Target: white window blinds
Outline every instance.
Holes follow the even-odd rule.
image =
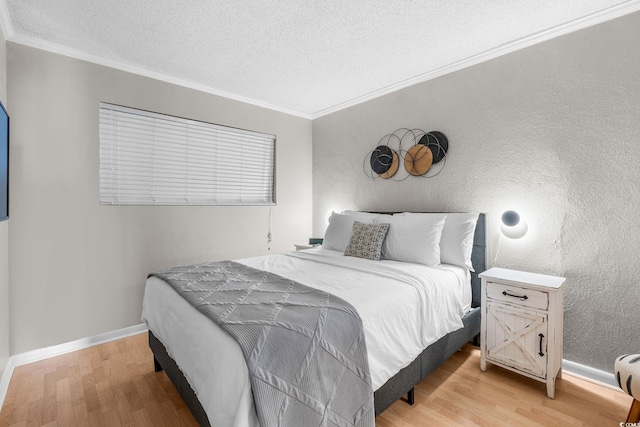
[[[100,147],[100,203],[118,205],[269,205],[274,204],[274,172],[275,136],[104,103],[100,103],[99,109]]]

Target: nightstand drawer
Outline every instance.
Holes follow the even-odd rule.
[[[514,304],[525,307],[547,310],[548,306],[548,294],[549,293],[530,289],[524,289],[520,287],[488,282],[487,285],[487,298],[498,301]]]

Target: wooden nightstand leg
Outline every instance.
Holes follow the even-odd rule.
[[[547,394],[548,398],[553,399],[554,399],[555,393],[555,377],[548,380],[547,385]]]
[[[562,369],[561,367],[558,371],[558,373],[556,377],[556,379],[562,379]]]

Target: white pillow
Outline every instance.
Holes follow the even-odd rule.
[[[388,222],[390,226],[382,250],[382,258],[405,262],[419,263],[429,266],[438,266],[441,262],[440,240],[445,222],[445,217],[425,216],[410,216],[394,215],[379,221],[379,223]]]
[[[324,239],[322,244],[323,248],[344,252],[349,242],[352,232],[354,222],[356,221],[356,216],[352,215],[348,215],[332,212],[332,213],[329,219],[329,224],[325,233]],[[370,224],[374,222],[374,217],[369,218],[357,218],[359,222]]]
[[[350,210],[346,210],[341,213],[347,215],[354,216],[358,222],[373,223],[378,223],[383,222],[383,220],[392,216],[393,215],[367,212],[356,211]]]
[[[471,254],[473,247],[474,235],[478,214],[470,213],[403,213],[402,216],[423,216],[446,217],[446,218],[440,242],[440,258],[442,263],[456,265],[474,271],[471,260]]]

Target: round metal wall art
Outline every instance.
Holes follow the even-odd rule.
[[[410,175],[417,176],[422,176],[429,170],[433,162],[433,155],[431,151],[427,146],[420,144],[416,144],[407,150],[404,160],[404,164],[405,168]]]
[[[431,131],[421,137],[419,144],[425,145],[429,148],[432,153],[433,157],[433,163],[436,164],[442,160],[445,156],[448,149],[448,140],[446,136],[441,132],[437,131]]]
[[[388,173],[390,170],[394,160],[397,156],[394,150],[393,150],[387,146],[383,145],[375,148],[370,157],[370,164],[371,168],[375,173],[379,175]]]
[[[448,140],[442,132],[436,131],[426,132],[419,129],[412,129],[402,128],[381,138],[376,147],[365,156],[363,167],[365,174],[374,180],[378,178],[402,181],[411,176],[430,178],[439,174],[446,163],[446,154],[448,150]],[[400,167],[401,162],[404,166],[404,171]],[[434,168],[436,164],[440,165]]]

